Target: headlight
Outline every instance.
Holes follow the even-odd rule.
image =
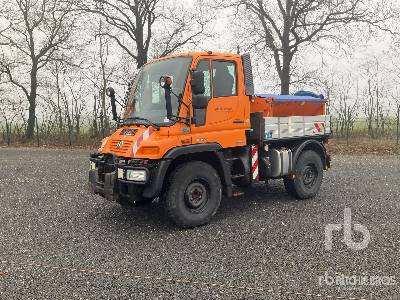
[[[126,179],[132,181],[145,182],[147,179],[147,174],[145,170],[128,170],[130,169],[126,170]]]
[[[91,161],[90,164],[90,170],[92,170],[96,169],[96,163],[95,163]]]

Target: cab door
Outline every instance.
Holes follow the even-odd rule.
[[[245,117],[249,110],[249,98],[243,92],[242,84],[237,84],[243,82],[243,76],[241,76],[242,68],[239,61],[236,57],[220,57],[216,58],[212,57],[200,57],[195,64],[194,68],[197,72],[201,72],[204,78],[204,92],[201,96],[207,101],[207,105],[204,109],[202,108],[193,107],[193,116],[191,128],[192,139],[192,143],[219,143],[223,148],[242,146],[246,144],[246,140],[245,131],[250,127],[250,120]]]
[[[239,102],[237,78],[237,66],[235,61],[231,60],[215,59],[211,61],[212,91],[212,95],[207,108],[206,125],[213,125],[229,121],[235,117],[237,113],[237,109]]]

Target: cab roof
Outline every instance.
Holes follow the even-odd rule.
[[[198,52],[189,52],[175,53],[161,58],[157,58],[150,61],[146,64],[166,59],[183,56],[190,56],[194,58],[196,58],[200,56],[207,56],[224,57],[235,58],[239,58],[242,56],[238,54],[228,53],[219,52],[207,51],[200,51]]]

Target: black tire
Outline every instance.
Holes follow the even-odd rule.
[[[189,228],[199,226],[208,223],[215,214],[219,208],[222,196],[222,190],[220,178],[216,170],[205,162],[195,161],[178,166],[171,174],[166,196],[165,205],[167,215],[176,225],[182,228]]]
[[[295,175],[294,179],[284,178],[284,184],[286,189],[289,194],[298,199],[307,199],[315,197],[318,193],[323,179],[323,166],[322,161],[320,157],[316,152],[311,150],[307,150],[302,153],[298,159],[295,166]]]

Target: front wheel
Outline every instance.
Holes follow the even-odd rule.
[[[295,168],[295,175],[294,179],[284,178],[284,184],[286,189],[288,193],[296,198],[301,199],[305,199],[312,198],[316,196],[319,190],[322,183],[323,175],[323,166],[322,161],[320,157],[316,152],[311,150],[307,150],[301,154],[296,163]]]
[[[165,206],[168,217],[177,225],[183,228],[187,228],[199,226],[208,223],[219,207],[222,196],[222,190],[220,178],[216,170],[208,164],[199,161],[195,161],[179,166],[171,175],[166,197]]]

